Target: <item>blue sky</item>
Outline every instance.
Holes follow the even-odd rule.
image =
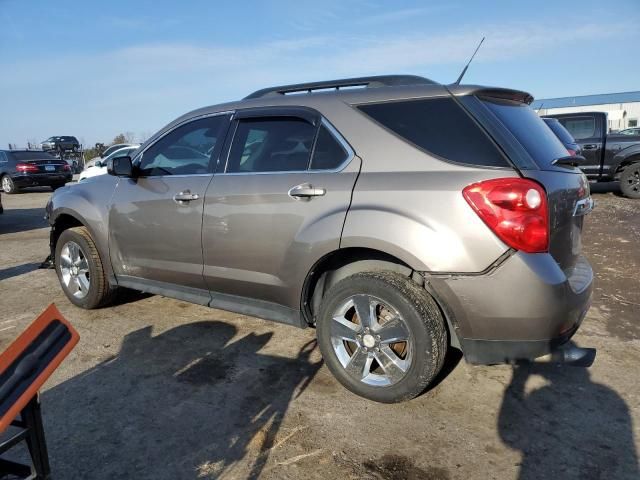
[[[139,138],[147,136],[181,114],[198,107],[240,98],[252,91],[268,85],[373,74],[404,73],[423,75],[443,83],[453,82],[482,35],[488,37],[465,78],[465,82],[503,86],[527,90],[537,98],[640,90],[640,0],[594,1],[462,1],[403,2],[327,0],[319,1],[113,1],[105,2],[0,0],[0,146],[41,140],[52,135],[75,135],[87,144],[110,141],[118,132],[132,132]]]

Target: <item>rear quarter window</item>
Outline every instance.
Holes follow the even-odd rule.
[[[422,150],[452,162],[476,166],[491,167],[509,167],[508,162],[492,141],[468,114],[450,97],[430,99],[411,100],[359,105],[357,108],[381,125]]]

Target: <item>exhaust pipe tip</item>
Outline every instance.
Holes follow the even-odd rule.
[[[593,365],[596,355],[596,348],[586,348],[578,347],[572,344],[565,344],[547,355],[535,359],[535,363],[553,363],[579,367],[589,367]]]

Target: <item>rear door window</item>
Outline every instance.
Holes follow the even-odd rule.
[[[509,167],[508,162],[489,137],[463,109],[451,97],[431,99],[400,101],[360,105],[359,109],[378,123],[420,149],[449,161],[475,166],[492,167]]]
[[[325,125],[321,125],[313,152],[313,157],[311,161],[311,170],[332,170],[341,166],[347,159],[349,154],[345,149],[329,130]]]
[[[316,133],[316,127],[302,119],[291,117],[267,117],[243,119],[239,120],[230,151],[226,173],[279,172],[306,171],[309,166],[311,152]]]

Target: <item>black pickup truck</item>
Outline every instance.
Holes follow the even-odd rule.
[[[556,118],[571,134],[582,149],[581,155],[586,159],[578,165],[591,181],[603,182],[619,180],[622,194],[630,198],[640,198],[640,135],[631,135],[611,133],[607,135],[607,114],[600,112],[580,112],[563,114],[545,115],[545,117]]]

